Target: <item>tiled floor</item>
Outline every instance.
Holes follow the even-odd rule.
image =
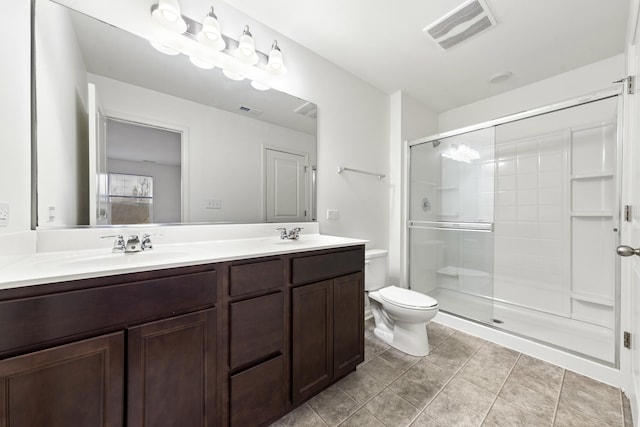
[[[632,426],[629,403],[620,390],[558,367],[433,322],[428,325],[431,354],[421,358],[407,355],[387,346],[372,334],[372,324],[368,321],[365,339],[365,361],[357,370],[276,422],[273,426],[318,427],[331,426],[415,426],[577,426],[581,427]]]

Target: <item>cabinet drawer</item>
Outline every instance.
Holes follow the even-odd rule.
[[[273,294],[230,304],[230,314],[229,365],[232,370],[282,351],[284,330],[284,293],[281,291]]]
[[[284,283],[283,262],[280,258],[268,261],[258,262],[248,264],[234,265],[230,267],[230,287],[229,292],[230,296],[234,296],[281,287]]]
[[[285,413],[285,396],[286,390],[284,382],[284,356],[279,356],[257,366],[231,377],[230,384],[230,426],[255,426],[264,425]]]
[[[344,275],[362,270],[364,265],[364,246],[357,249],[295,258],[291,259],[291,281],[293,285],[313,282]]]
[[[149,319],[161,317],[216,303],[216,271],[211,271],[180,275],[156,279],[133,282],[35,297],[0,302],[0,325],[6,325],[0,335],[0,354],[68,337],[121,326],[125,326]]]

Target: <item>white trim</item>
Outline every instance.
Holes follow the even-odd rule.
[[[432,321],[439,323],[517,351],[540,359],[616,387],[623,387],[624,377],[621,371],[554,348],[477,323],[445,313],[439,312]]]
[[[190,223],[190,193],[189,168],[190,148],[189,127],[185,125],[159,120],[155,118],[112,109],[105,108],[103,111],[106,118],[165,130],[181,134],[181,223]]]
[[[429,136],[409,141],[409,146],[430,142],[434,140],[446,138],[496,126],[502,124],[524,119],[580,105],[618,95],[622,92],[622,86],[618,86],[579,97],[548,105],[509,115],[477,124],[442,133]]]

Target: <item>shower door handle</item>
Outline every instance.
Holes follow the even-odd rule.
[[[635,249],[629,246],[625,245],[621,245],[617,247],[616,252],[618,255],[626,257],[634,255],[640,256],[640,248],[635,248]]]

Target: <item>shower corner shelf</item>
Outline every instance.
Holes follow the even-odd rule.
[[[571,180],[585,180],[592,179],[605,178],[609,178],[614,176],[613,172],[606,171],[608,172],[604,172],[582,173],[578,173],[571,175]]]
[[[571,217],[612,217],[614,216],[612,211],[573,211],[569,213]]]

